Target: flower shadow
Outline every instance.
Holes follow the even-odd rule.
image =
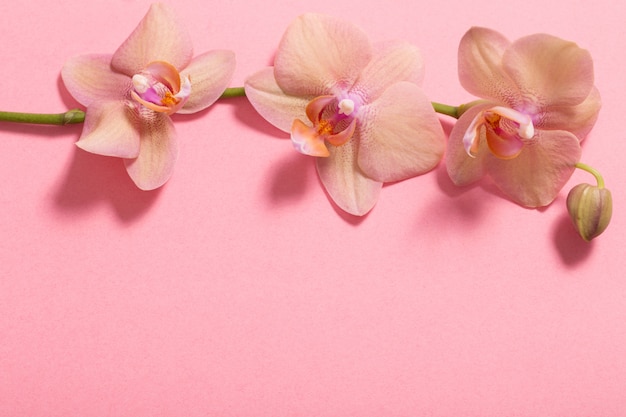
[[[558,220],[553,229],[553,240],[558,253],[564,265],[572,268],[584,262],[591,254],[593,250],[594,242],[586,242],[580,237],[574,228],[568,214],[564,213]]]
[[[422,211],[421,217],[429,219],[438,218],[446,218],[446,224],[452,225],[457,221],[468,226],[475,226],[475,222],[479,220],[486,215],[488,210],[485,206],[492,204],[491,199],[495,197],[491,195],[482,195],[484,186],[477,183],[461,187],[455,185],[450,179],[444,164],[440,164],[434,172],[437,184],[442,192],[444,198],[438,198],[434,201]]]
[[[46,140],[60,138],[67,138],[68,134],[75,133],[79,135],[82,128],[82,125],[73,125],[61,126],[36,124],[16,123],[7,123],[1,123],[1,131],[22,136],[26,135],[29,136],[40,136]]]
[[[312,158],[302,155],[296,152],[289,151],[282,159],[273,163],[269,175],[269,185],[268,193],[270,202],[274,205],[287,205],[303,198],[310,186],[314,172],[314,166]]]
[[[130,223],[143,215],[156,201],[161,189],[146,192],[138,189],[129,178],[124,168],[123,161],[117,158],[99,156],[76,149],[72,160],[65,177],[56,193],[55,200],[56,207],[63,212],[74,215],[86,212],[102,202],[107,201],[113,206],[118,217],[122,223]]]

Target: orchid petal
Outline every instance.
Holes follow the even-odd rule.
[[[356,80],[363,69],[369,61],[371,56],[371,47],[365,33],[355,26],[329,16],[313,14],[306,14],[297,18],[287,29],[279,45],[275,60],[275,75],[278,84],[284,92],[290,95],[303,95],[317,96],[328,93],[336,84],[342,88],[349,88]]]
[[[362,93],[369,102],[376,100],[382,93],[394,83],[402,81],[408,81],[420,85],[424,76],[424,69],[422,57],[418,49],[414,46],[410,44],[401,42],[394,42],[378,46],[372,59],[364,69],[352,90]]]
[[[306,155],[318,157],[329,157],[329,152],[325,144],[324,138],[319,135],[315,128],[308,126],[298,119],[294,119],[291,132],[291,138],[294,148],[299,152]]]
[[[273,68],[269,67],[253,75],[246,80],[245,85],[246,96],[257,112],[269,122],[278,128],[286,132],[290,132],[294,119],[307,120],[305,109],[311,99],[310,97],[299,97],[286,95],[276,82]]]
[[[540,98],[541,104],[546,106],[557,105],[577,105],[584,101],[590,93],[593,87],[594,77],[592,57],[589,52],[579,47],[575,43],[563,40],[547,34],[536,34],[521,38],[512,44],[510,48],[503,54],[503,68],[520,89],[522,94]]]
[[[178,144],[173,123],[169,117],[163,113],[147,112],[143,115],[139,128],[141,140],[140,147],[140,153],[136,159],[125,159],[126,170],[139,189],[146,190],[155,189],[163,185],[171,176],[178,154]]]
[[[380,98],[371,105],[363,109],[358,163],[365,174],[378,181],[387,182],[403,180],[426,172],[434,168],[442,158],[445,146],[445,137],[441,124],[428,99],[418,86],[408,82],[400,82],[387,89]]]
[[[226,89],[231,81],[235,68],[235,56],[232,51],[222,50],[216,50],[205,53],[194,58],[189,65],[181,73],[181,77],[190,77],[192,84],[191,93],[187,101],[177,113],[195,113],[208,107],[216,101]]]
[[[502,67],[502,56],[510,45],[509,41],[502,35],[494,30],[477,27],[473,27],[461,39],[458,52],[458,70],[460,83],[470,93],[480,97],[497,101],[503,101],[510,104],[511,98],[520,96],[518,89],[504,71]]]
[[[458,120],[455,124],[450,135],[446,152],[446,166],[448,174],[455,185],[461,186],[470,184],[476,181],[482,177],[484,172],[483,163],[487,150],[484,128],[480,128],[476,134],[475,143],[473,147],[472,157],[468,155],[465,148],[464,139],[470,129],[474,131],[474,121],[486,110],[493,107],[493,103],[486,102],[486,103],[473,106],[468,109]]]
[[[581,104],[574,106],[554,106],[546,108],[537,124],[537,127],[548,130],[567,130],[577,136],[581,142],[591,130],[596,122],[601,105],[601,99],[598,89],[594,87],[588,97]]]
[[[551,203],[568,180],[575,169],[574,165],[579,161],[581,150],[578,139],[571,132],[561,131],[547,131],[541,130],[537,132],[536,139],[526,145],[516,158],[508,160],[503,160],[489,154],[485,159],[485,168],[498,187],[513,200],[526,207],[541,207]]]
[[[64,64],[61,73],[62,79],[67,89],[74,98],[81,104],[85,106],[90,106],[93,102],[101,100],[117,100],[126,97],[132,86],[131,80],[128,76],[112,71],[110,65],[111,55],[84,55],[71,58]]]
[[[191,39],[186,29],[176,18],[170,7],[160,3],[152,4],[148,12],[133,32],[113,55],[111,64],[114,69],[129,76],[138,73],[153,61],[166,61],[179,70],[185,68],[191,60],[193,53]]]
[[[139,155],[140,147],[140,138],[138,133],[136,116],[132,110],[125,101],[103,101],[92,104],[87,110],[81,136],[76,144],[79,148],[92,153],[107,156],[126,158],[134,158]]]
[[[359,138],[355,137],[341,147],[329,147],[330,157],[316,159],[319,177],[330,197],[341,209],[353,215],[362,216],[371,210],[377,201],[383,184],[370,178],[362,172],[357,163],[357,144]]]

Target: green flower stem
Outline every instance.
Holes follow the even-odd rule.
[[[452,106],[435,102],[432,102],[432,105],[435,111],[438,113],[446,115],[453,117],[457,119],[461,117],[468,109],[476,105],[481,104],[487,102],[483,100],[477,100],[468,103],[462,104],[458,106]]]
[[[233,88],[228,88],[224,91],[220,97],[220,99],[228,98],[239,97],[245,96],[245,91],[244,87],[231,87]]]
[[[22,123],[59,125],[74,124],[84,122],[86,112],[75,109],[64,113],[54,114],[21,113],[15,112],[6,112],[0,111],[0,121],[4,121]],[[475,101],[457,106],[453,106],[435,102],[432,102],[433,109],[438,113],[450,116],[458,119],[467,109],[483,101]],[[232,87],[226,89],[219,98],[224,99],[246,96],[244,87]]]
[[[601,189],[605,187],[604,181],[602,175],[597,170],[590,166],[586,164],[579,162],[575,164],[576,169],[577,168],[588,172],[594,176],[597,182],[597,186]]]
[[[459,112],[459,107],[452,106],[435,102],[431,103],[435,111],[435,112],[446,115],[456,118],[460,117]]]
[[[64,113],[52,114],[25,113],[15,112],[8,112],[0,111],[0,121],[4,121],[20,123],[42,124],[57,125],[63,125],[80,123],[84,122],[85,114],[83,111],[75,109],[74,110],[70,110]]]
[[[84,122],[85,118],[85,112],[77,109],[73,109],[63,113],[54,114],[32,113],[12,112],[0,111],[0,121],[19,123],[58,125],[76,124]],[[234,87],[232,88],[227,88],[220,97],[220,99],[245,96],[245,91],[243,87]]]

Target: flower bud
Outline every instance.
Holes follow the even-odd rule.
[[[579,234],[585,241],[589,241],[601,234],[607,227],[610,221],[612,213],[612,198],[609,190],[588,184],[579,184],[570,191],[567,198],[567,208],[574,225]]]

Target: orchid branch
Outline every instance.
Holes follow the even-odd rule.
[[[82,110],[74,109],[64,113],[52,114],[32,113],[12,112],[0,111],[0,121],[5,121],[19,123],[41,124],[56,125],[60,125],[75,124],[84,122],[85,114]]]
[[[583,170],[593,175],[595,178],[597,182],[597,187],[601,189],[605,187],[604,179],[603,178],[599,171],[592,167],[586,164],[579,162],[575,164],[576,169],[577,168]]]
[[[63,113],[54,113],[50,114],[46,113],[34,113],[16,112],[0,111],[0,121],[19,123],[34,124],[57,125],[63,125],[83,123],[85,119],[85,112],[78,109],[74,109]],[[234,87],[232,88],[227,88],[219,98],[222,99],[245,96],[245,92],[243,87]]]
[[[37,124],[58,125],[62,125],[83,123],[85,119],[85,112],[78,109],[74,109],[63,113],[48,114],[44,113],[29,113],[0,111],[0,121],[19,123]],[[432,102],[433,109],[438,113],[446,115],[458,119],[466,110],[475,105],[480,103],[480,101],[477,101],[456,106],[436,102]],[[246,96],[244,87],[229,87],[223,92],[219,99],[225,99]]]

